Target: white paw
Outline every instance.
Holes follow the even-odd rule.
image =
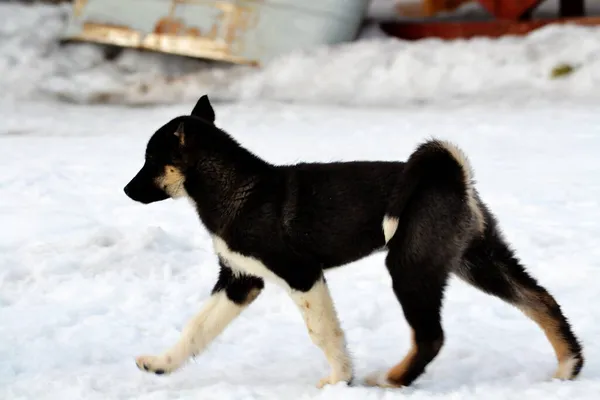
[[[331,375],[327,377],[322,379],[318,382],[316,386],[320,389],[327,385],[334,385],[340,382],[345,382],[348,384],[350,384],[352,380],[352,375],[348,374],[332,373]]]
[[[387,377],[387,371],[377,371],[367,376],[364,383],[368,386],[375,387],[375,386],[385,388],[396,388],[396,386],[390,383]]]
[[[558,368],[555,373],[553,377],[554,379],[563,380],[571,380],[577,375],[575,371],[578,363],[581,363],[581,360],[575,356],[573,356],[560,363]],[[581,365],[578,366],[581,367]]]
[[[179,367],[179,365],[173,362],[172,357],[168,356],[140,356],[136,358],[136,364],[139,369],[159,375],[171,373]]]

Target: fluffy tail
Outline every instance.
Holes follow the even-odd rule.
[[[399,222],[409,203],[423,196],[427,196],[431,200],[429,206],[439,208],[433,212],[440,212],[449,205],[448,199],[458,199],[461,204],[466,205],[468,211],[466,217],[463,212],[456,212],[456,218],[465,217],[476,232],[484,232],[484,218],[479,205],[478,196],[474,187],[474,179],[473,170],[466,156],[460,148],[450,142],[434,139],[418,146],[408,159],[403,173],[398,183],[397,188],[391,199],[383,223],[383,230],[386,243],[390,241],[396,232]]]
[[[417,269],[420,274],[429,274],[427,283],[421,291],[430,290],[435,278],[441,280],[439,270],[450,271],[468,283],[488,294],[495,296],[515,306],[540,326],[554,349],[559,365],[554,376],[559,379],[573,379],[579,375],[584,363],[582,347],[555,298],[528,273],[502,235],[494,216],[480,199],[475,189],[472,169],[464,153],[453,144],[438,140],[431,140],[420,145],[409,158],[391,199],[383,223],[383,230],[388,250],[388,269],[392,275],[402,277],[397,281],[402,282],[407,273],[406,265],[416,264],[429,267]],[[387,379],[405,382],[410,371],[403,363],[392,371],[400,371],[399,378],[395,380],[393,372]],[[432,347],[420,352],[428,355],[417,359],[422,365],[428,363],[440,349]],[[416,288],[419,283],[413,270],[411,285]],[[423,304],[419,304],[419,314],[421,319]]]

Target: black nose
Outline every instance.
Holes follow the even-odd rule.
[[[131,192],[130,185],[126,185],[123,190],[124,190],[124,192],[127,196],[131,198]]]

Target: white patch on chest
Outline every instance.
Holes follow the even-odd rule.
[[[285,288],[289,288],[288,284],[282,279],[270,270],[259,260],[253,257],[244,255],[231,250],[225,241],[221,238],[217,236],[213,236],[213,243],[215,251],[220,258],[232,269],[234,273],[256,276],[275,283]]]

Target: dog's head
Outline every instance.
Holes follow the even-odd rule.
[[[203,130],[211,131],[217,129],[214,125],[215,114],[208,98],[205,94],[199,99],[190,116],[183,116],[175,118],[164,125],[154,133],[148,142],[146,149],[144,165],[128,184],[124,188],[126,195],[135,201],[147,204],[167,199],[185,196],[186,192],[184,187],[186,171],[197,163],[198,143]]]

